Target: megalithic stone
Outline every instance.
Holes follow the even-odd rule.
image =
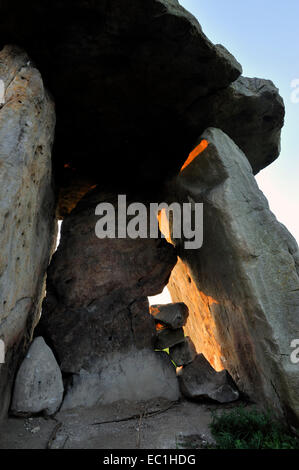
[[[15,46],[4,46],[0,52],[0,79],[4,84],[4,94],[0,99],[0,175],[0,294],[1,298],[0,319],[0,337],[5,345],[5,363],[0,365],[0,419],[6,415],[11,399],[11,390],[17,364],[25,355],[32,332],[40,314],[46,271],[54,246],[55,213],[52,174],[52,146],[54,138],[55,118],[54,102],[47,91],[40,73],[26,52]]]
[[[198,351],[202,352],[216,370],[227,369],[242,392],[265,407],[269,407],[279,416],[284,415],[295,427],[299,417],[299,407],[298,394],[299,382],[298,365],[291,361],[291,344],[299,330],[299,253],[296,241],[283,225],[278,222],[269,208],[268,202],[258,186],[247,158],[232,140],[221,129],[208,128],[198,140],[206,139],[209,143],[206,149],[185,168],[176,179],[174,200],[184,202],[191,201],[204,203],[204,243],[200,250],[180,250],[180,259],[172,273],[168,287],[174,301],[186,302],[190,312],[184,332],[192,339]]]

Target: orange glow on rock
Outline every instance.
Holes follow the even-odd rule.
[[[209,144],[207,140],[205,139],[203,139],[198,146],[196,146],[194,150],[190,153],[187,159],[182,167],[180,171],[182,172],[193,160],[207,148]]]
[[[161,323],[157,322],[155,326],[156,326],[156,331],[161,331],[167,328],[166,327],[166,326]]]
[[[198,353],[203,353],[206,358],[217,372],[224,369],[226,365],[222,362],[223,356],[222,349],[218,341],[218,330],[216,322],[216,318],[213,313],[215,305],[219,304],[218,300],[213,297],[199,288],[193,278],[193,275],[188,265],[179,258],[177,264],[171,274],[168,286],[173,302],[183,302],[188,306],[189,312],[189,316],[184,330],[185,334],[191,338],[195,346]]]
[[[169,222],[167,214],[165,209],[163,209],[159,212],[158,217],[159,227],[160,231],[164,236],[168,243],[172,243],[170,231]]]

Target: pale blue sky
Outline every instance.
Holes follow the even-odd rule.
[[[248,2],[241,0],[180,0],[180,4],[196,16],[204,31],[211,41],[222,44],[233,53],[243,67],[243,72],[245,76],[271,79],[280,90],[286,104],[286,119],[282,137],[282,151],[278,160],[260,173],[257,177],[258,183],[268,199],[272,210],[280,221],[285,224],[299,242],[299,146],[298,131],[299,103],[295,104],[290,100],[292,91],[291,84],[292,80],[299,79],[299,0],[252,0]]]

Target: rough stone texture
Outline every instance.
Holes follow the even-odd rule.
[[[186,335],[190,335],[198,353],[202,350],[215,370],[220,371],[223,369],[223,362],[222,349],[218,341],[217,326],[213,316],[211,315],[210,306],[216,303],[214,299],[198,288],[195,275],[196,268],[192,269],[184,256],[185,263],[179,256],[176,266],[172,271],[168,287],[173,300],[180,300],[184,299],[189,308],[189,315],[187,323],[184,329]]]
[[[155,321],[161,322],[169,328],[176,329],[183,327],[186,323],[189,314],[188,307],[183,303],[172,303],[170,304],[158,305],[154,305],[150,306],[150,314],[154,317]]]
[[[106,358],[102,365],[100,373],[91,373],[81,370],[79,374],[74,376],[72,386],[70,387],[63,404],[62,410],[75,408],[79,406],[88,408],[98,404],[107,404],[114,403],[120,400],[127,400],[133,402],[139,402],[159,397],[173,401],[177,401],[180,395],[175,368],[171,362],[167,353],[161,352],[153,352],[147,349],[137,350],[132,349],[125,353],[115,353]]]
[[[137,186],[150,197],[156,196],[161,183],[178,172],[200,133],[210,126],[222,128],[241,147],[256,172],[271,162],[279,155],[280,129],[283,124],[284,106],[271,82],[255,79],[239,78],[242,69],[233,56],[221,45],[213,45],[204,34],[197,20],[174,0],[100,0],[53,0],[49,2],[32,1],[23,5],[17,0],[2,0],[0,8],[0,43],[25,44],[28,52],[34,59],[45,77],[57,103],[57,136],[55,148],[55,162],[56,180],[60,189],[59,213],[62,217],[71,210],[82,194],[95,184],[100,184],[110,190],[126,192],[133,186]],[[135,173],[140,176],[136,182]]]
[[[20,367],[17,374],[14,388],[11,411],[14,415],[29,415],[43,412],[47,415],[51,415],[57,412],[62,402],[64,388],[63,385],[61,372],[54,356],[51,350],[46,344],[42,337],[39,337],[34,340],[27,353],[27,354]]]
[[[25,352],[31,336],[32,328],[40,311],[40,305],[44,287],[44,278],[54,240],[54,198],[51,186],[51,151],[54,134],[55,118],[54,105],[44,87],[40,73],[32,64],[26,53],[15,47],[7,46],[0,51],[0,77],[5,83],[5,102],[0,108],[0,227],[0,338],[5,342],[6,352],[6,363],[0,365],[0,418],[5,415],[9,404],[12,383],[17,365]]]
[[[43,305],[43,312],[39,328],[57,355],[63,372],[67,373],[97,376],[105,398],[109,396],[104,383],[111,381],[108,364],[117,369],[127,367],[121,357],[131,357],[131,363],[137,363],[136,370],[140,367],[140,359],[138,351],[143,351],[148,360],[157,361],[153,348],[155,335],[155,322],[149,311],[147,296],[152,296],[161,292],[168,281],[171,271],[177,260],[175,249],[163,239],[97,238],[95,228],[100,217],[95,215],[95,207],[102,201],[108,201],[114,205],[117,214],[117,196],[100,194],[95,190],[84,198],[62,224],[61,242],[48,270],[47,285],[47,296]],[[119,394],[124,393],[123,382],[130,375],[128,371],[123,376],[117,373],[115,387],[120,386]],[[160,385],[160,393],[164,393],[165,388],[163,376]],[[140,387],[142,396],[142,384],[136,374],[136,382]],[[144,383],[144,392],[147,397],[146,383]]]
[[[167,329],[168,328],[157,331],[157,335],[155,343],[155,348],[161,350],[172,347],[173,346],[184,341],[184,332],[183,328],[180,328],[175,330]]]
[[[190,125],[194,124],[194,129],[198,128],[198,123],[205,120],[206,126],[219,128],[232,138],[245,154],[249,161],[255,174],[273,162],[280,155],[280,139],[281,131],[284,121],[285,110],[283,100],[279,94],[279,91],[271,81],[255,78],[240,77],[227,88],[218,92],[207,98],[205,102],[202,100],[190,107],[186,113],[186,120],[190,119]]]
[[[170,282],[170,291],[174,301],[183,301],[188,305],[190,313],[185,332],[196,342],[196,338],[200,338],[200,349],[212,365],[216,354],[218,365],[231,373],[239,388],[254,400],[280,413],[284,412],[291,422],[298,420],[298,366],[290,362],[290,344],[299,328],[299,260],[297,243],[270,211],[267,201],[259,189],[245,156],[229,137],[217,129],[209,129],[201,136],[209,142],[208,147],[178,177],[176,183],[177,196],[181,201],[190,200],[204,203],[204,243],[200,250],[183,250],[181,243],[177,246],[182,263]],[[187,277],[191,281],[185,291]],[[218,343],[218,349],[213,348]],[[184,273],[184,264],[187,269]]]
[[[214,370],[206,359],[202,353],[196,357],[194,361],[180,370],[178,374],[180,387],[181,392],[185,397],[198,400],[209,399],[222,403],[227,403],[235,401],[239,398],[239,393],[229,373],[225,370],[218,372]]]
[[[54,167],[60,192],[60,215],[67,213],[87,190],[96,184],[120,192],[135,190],[162,200],[157,194],[165,180],[179,170],[202,130],[211,125],[220,127],[228,133],[245,153],[255,172],[275,159],[279,152],[279,139],[284,113],[283,104],[272,82],[239,77],[242,68],[222,46],[214,46],[204,35],[197,21],[174,0],[116,0],[96,2],[87,0],[41,2],[35,1],[22,5],[16,0],[2,0],[0,8],[0,43],[21,43],[35,60],[58,104],[58,124]],[[191,179],[189,194],[196,200],[199,194],[211,193],[216,203],[207,201],[211,212],[209,227],[220,218],[220,231],[217,225],[202,258],[209,268],[199,281],[203,269],[195,255],[192,263],[183,255],[174,276],[182,283],[190,283],[187,296],[194,306],[189,320],[198,334],[196,341],[204,344],[210,352],[209,360],[220,369],[227,360],[235,376],[251,394],[256,377],[262,381],[260,399],[277,397],[275,408],[294,409],[296,385],[286,341],[279,338],[282,314],[291,315],[291,299],[282,304],[286,292],[292,291],[289,300],[297,295],[290,280],[284,283],[283,274],[278,274],[276,294],[267,296],[270,279],[282,257],[289,256],[290,263],[297,248],[289,242],[290,252],[265,248],[263,254],[247,248],[247,233],[258,241],[263,235],[263,222],[231,216],[235,225],[231,228],[230,210],[235,210],[238,201],[227,206],[225,224],[219,216],[221,197],[210,188],[219,184],[219,193],[225,182],[235,180],[236,199],[246,207],[254,201],[252,185],[247,197],[240,187],[248,188],[239,174],[227,179],[216,161],[215,169],[198,182]],[[5,311],[1,315],[0,326],[12,339],[8,342],[7,363],[0,369],[3,410],[7,408],[10,386],[16,363],[30,336],[39,306],[41,283],[51,244],[52,229],[50,219],[52,199],[49,181],[50,172],[49,157],[54,124],[54,112],[38,73],[22,55],[9,53],[1,63],[6,82],[17,89],[1,111],[5,138],[10,125],[22,132],[11,135],[5,144],[16,148],[8,165],[5,152],[5,181],[10,181],[9,203],[14,207],[15,223],[4,218],[4,259],[0,274],[6,269],[4,296]],[[104,247],[99,258],[94,256],[94,246],[82,250],[81,235],[85,237],[83,219],[77,223],[70,219],[79,234],[76,242],[69,244],[70,262],[66,267],[62,261],[50,283],[46,310],[52,314],[57,307],[53,330],[48,332],[61,357],[65,371],[98,370],[103,352],[124,350],[129,345],[148,349],[153,335],[153,324],[148,318],[147,287],[158,286],[158,272],[147,282],[144,272],[154,265],[144,263],[144,247],[140,241],[141,264],[131,259],[125,240],[120,240],[118,248]],[[246,249],[234,246],[235,237],[230,238],[239,222]],[[101,310],[105,312],[103,341],[99,344],[97,313]],[[255,323],[270,325],[266,343],[254,333],[258,328]],[[260,286],[254,285],[254,268],[246,269],[255,263],[259,266]],[[269,377],[284,376],[287,368],[292,386],[278,378],[270,385]],[[256,348],[258,353],[241,366],[245,351]],[[276,229],[269,235],[272,247],[276,239],[285,237]],[[21,163],[15,159],[34,154],[34,163]],[[40,172],[35,171],[37,157],[48,162]],[[277,358],[281,353],[285,362],[276,374]],[[29,232],[29,243],[14,235]],[[37,186],[34,194],[26,189],[27,181]],[[75,256],[81,265],[81,272],[73,271]],[[24,102],[35,119],[27,120]],[[175,281],[172,287],[181,300],[180,288]],[[117,270],[123,261],[124,256],[129,269]],[[34,215],[24,210],[25,205],[36,208]],[[257,218],[269,213],[263,208],[256,212]],[[221,226],[230,251],[220,238]],[[292,327],[286,327],[280,332],[286,338]],[[238,316],[242,334],[235,334]],[[240,165],[244,169],[244,155],[239,151]],[[211,279],[217,269],[219,286]],[[16,253],[15,262],[6,262],[12,253]],[[226,284],[233,285],[231,297],[227,292]],[[273,332],[271,315],[278,318]],[[129,273],[135,273],[135,265],[140,268],[134,280]],[[230,261],[225,268],[220,265],[225,257]],[[262,266],[272,266],[271,276]],[[246,346],[240,343],[241,336],[248,339]],[[14,243],[20,243],[20,256],[15,248]],[[198,326],[198,311],[204,321]],[[72,355],[78,337],[78,352]],[[13,197],[20,194],[21,206]],[[237,311],[235,320],[231,320],[233,311]],[[11,285],[20,285],[20,289],[12,289]],[[91,358],[90,350],[98,351]],[[83,337],[84,329],[91,333]],[[167,278],[165,269],[162,282]]]
[[[185,117],[185,110],[200,99],[226,87],[240,76],[241,66],[225,48],[213,45],[204,34],[197,20],[174,0],[100,0],[53,0],[49,2],[32,1],[23,5],[17,0],[2,0],[0,10],[0,41],[24,45],[39,66],[57,103],[57,126],[55,150],[55,165],[57,180],[61,189],[61,211],[64,215],[73,205],[70,195],[86,191],[86,180],[91,185],[98,183],[125,192],[134,185],[155,195],[158,186],[152,183],[164,181],[167,176],[178,171],[199,133],[207,127],[206,122],[198,121],[195,128],[189,126]],[[140,176],[136,182],[135,173]],[[81,177],[82,187],[78,184]]]
[[[170,348],[169,353],[169,354],[171,358],[177,366],[183,366],[187,365],[192,362],[195,358],[197,353],[194,345],[192,341],[189,337],[186,337],[183,342],[176,345]]]

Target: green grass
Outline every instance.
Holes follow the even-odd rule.
[[[225,412],[219,415],[213,414],[212,422],[210,426],[212,434],[216,442],[216,449],[299,449],[299,439],[295,436],[291,434],[279,423],[273,420],[268,413],[263,413],[254,409],[248,409],[244,407],[239,407],[231,411]]]

